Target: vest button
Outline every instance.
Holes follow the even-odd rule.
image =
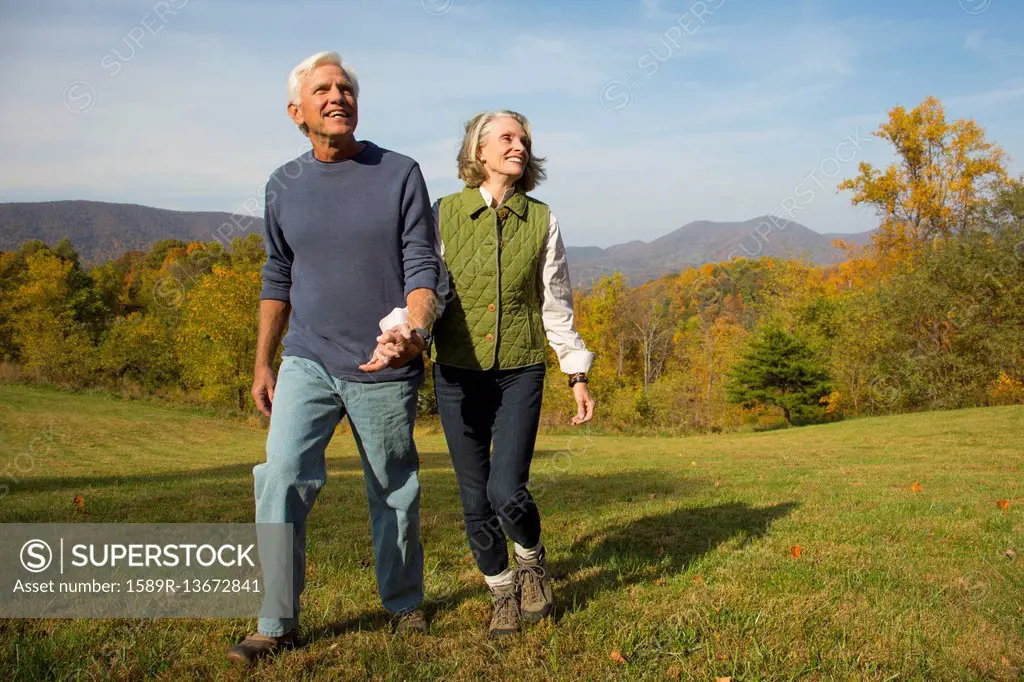
[[[496,307],[494,303],[488,305],[487,310],[490,312],[494,312],[496,311]]]
[[[485,339],[488,341],[493,341],[494,338],[492,334],[490,333],[489,333],[485,335]]]

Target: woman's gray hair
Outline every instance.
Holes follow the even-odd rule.
[[[532,151],[532,139],[529,122],[522,114],[507,109],[479,113],[466,123],[464,136],[458,157],[458,174],[468,187],[475,188],[481,186],[487,177],[487,172],[483,164],[477,157],[482,142],[490,131],[490,124],[497,117],[511,117],[521,124],[526,134],[525,147],[528,154],[528,162],[522,175],[516,183],[516,188],[524,192],[530,192],[547,177],[544,168],[545,158],[535,156]]]
[[[312,71],[321,66],[332,65],[340,68],[352,84],[353,95],[358,99],[359,93],[359,84],[355,73],[351,66],[345,64],[339,53],[330,51],[323,51],[312,55],[303,60],[290,71],[288,78],[288,100],[290,104],[299,105],[303,81]],[[303,134],[308,134],[308,129],[304,124],[299,127]]]

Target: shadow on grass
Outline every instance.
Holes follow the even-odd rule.
[[[197,482],[217,479],[228,480],[251,489],[253,467],[265,460],[260,459],[247,463],[232,464],[200,469],[170,470],[151,473],[135,473],[126,468],[125,472],[95,476],[41,477],[23,478],[15,485],[10,486],[13,492],[45,492],[65,490],[76,493],[93,488],[171,483]],[[360,460],[354,456],[328,457],[326,462],[328,479],[334,474],[349,472],[363,472]],[[421,452],[421,471],[443,470],[452,468],[447,452]]]
[[[562,579],[558,587],[558,602],[564,606],[556,614],[556,619],[585,608],[588,603],[606,590],[612,590],[683,572],[697,559],[733,538],[742,538],[744,542],[753,542],[767,534],[772,522],[790,513],[799,506],[796,502],[787,502],[757,509],[744,503],[732,502],[708,507],[678,509],[663,515],[649,516],[581,539],[571,545],[569,558],[552,565],[553,577]],[[586,573],[586,577],[574,579],[570,576],[580,572]],[[586,570],[597,567],[598,571],[591,573]]]

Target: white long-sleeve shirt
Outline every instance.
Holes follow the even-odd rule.
[[[541,309],[543,326],[549,343],[558,357],[561,371],[567,374],[589,372],[595,355],[587,349],[575,326],[568,266],[556,216],[550,210],[549,229],[544,245],[540,272],[541,282]],[[437,292],[439,303],[442,307],[449,297],[448,273],[444,263],[444,246],[438,224],[439,201],[433,205],[435,221],[435,240],[442,267]],[[385,330],[405,320],[405,309],[398,309],[381,322],[381,329]],[[487,190],[481,187],[480,192],[489,207],[494,199]],[[501,206],[512,194],[514,190],[510,188],[496,208]]]

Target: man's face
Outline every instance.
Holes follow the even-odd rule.
[[[333,65],[323,65],[308,73],[302,84],[298,106],[291,102],[288,107],[289,115],[298,124],[305,124],[309,130],[309,134],[329,138],[350,137],[356,129],[358,118],[358,110],[356,98],[351,83],[341,68]]]

